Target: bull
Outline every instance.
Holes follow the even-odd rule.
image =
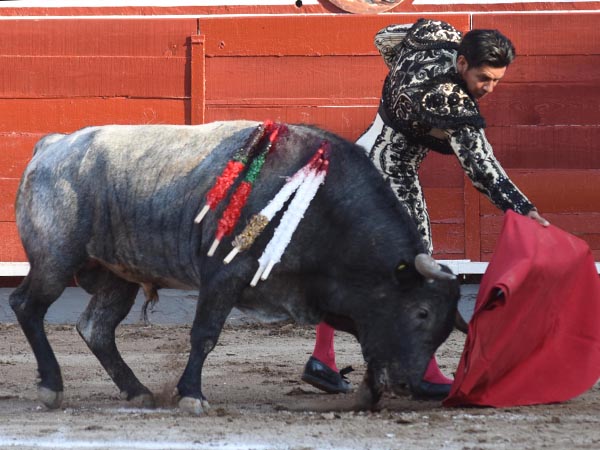
[[[324,130],[304,125],[289,125],[274,144],[242,212],[237,231],[274,196],[290,175],[303,166],[323,140],[330,144],[328,176],[305,213],[279,263],[265,282],[249,285],[257,269],[257,260],[276,226],[270,223],[250,248],[225,265],[222,260],[230,249],[223,243],[209,256],[222,206],[218,206],[198,224],[193,221],[203,205],[203,199],[227,163],[260,125],[249,121],[227,121],[195,126],[153,125],[88,127],[70,134],[50,134],[39,141],[20,182],[16,202],[16,222],[31,270],[10,296],[10,304],[36,358],[39,372],[38,399],[49,408],[59,408],[64,393],[60,367],[45,334],[43,319],[48,308],[74,279],[92,296],[75,327],[125,397],[138,405],[153,406],[153,394],[141,383],[122,358],[115,343],[115,329],[130,311],[140,286],[152,297],[160,287],[198,291],[198,301],[190,336],[191,352],[176,388],[180,409],[200,414],[210,407],[201,387],[202,369],[207,354],[215,347],[225,321],[234,306],[269,320],[291,319],[299,324],[329,323],[338,329],[355,334],[367,365],[359,397],[363,408],[374,407],[385,390],[405,391],[406,385],[416,393],[429,359],[452,330],[459,294],[459,283],[447,268],[438,265],[426,252],[414,223],[360,147]]]

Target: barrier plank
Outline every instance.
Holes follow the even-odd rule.
[[[258,105],[254,107],[226,106],[218,107],[208,104],[205,119],[208,122],[219,120],[230,120],[241,119],[262,121],[266,119],[291,123],[304,123],[319,126],[336,133],[354,142],[372,122],[377,110],[376,106],[355,105],[335,106],[331,107],[323,106],[318,107],[314,106],[284,105],[277,104],[269,105]]]
[[[598,186],[600,182],[600,170],[512,170],[509,175],[534,203],[542,215],[553,224],[577,236],[586,241],[594,253],[597,260],[600,255],[600,212],[597,207],[600,203],[600,192],[591,186]],[[486,202],[481,201],[481,254],[483,260],[488,260],[494,248],[502,223],[502,213]]]
[[[14,98],[93,97],[184,98],[189,93],[185,83],[187,59],[184,57],[75,56],[10,56],[0,55],[0,67],[11,67],[10,71],[5,72],[0,85],[0,98]]]
[[[442,224],[432,223],[432,235],[434,251],[434,256],[439,259],[464,259],[464,227],[458,224]]]
[[[453,155],[442,155],[431,150],[423,162],[419,171],[419,177],[423,186],[427,188],[431,188],[458,189],[462,191],[463,185],[463,171],[458,162],[457,158]]]
[[[600,83],[600,73],[597,69],[600,65],[600,54],[588,54],[584,55],[576,54],[548,55],[520,55],[517,47],[517,57],[507,70],[498,88],[500,90],[508,83],[577,83],[596,84]]]
[[[345,15],[331,16],[325,15],[240,17],[235,20],[221,17],[203,17],[199,19],[199,28],[201,33],[206,35],[206,53],[208,57],[231,56],[299,55],[306,56],[339,55],[378,55],[377,51],[373,44],[373,38],[380,29],[390,24],[415,22],[420,16],[396,14],[392,15],[383,14],[379,15]],[[445,20],[462,30],[469,30],[469,14],[434,14],[427,17]]]
[[[0,261],[4,262],[21,261],[27,261],[18,233],[15,222],[0,222],[0,236],[3,236],[0,240]]]
[[[424,188],[424,196],[426,200],[430,217],[432,223],[441,224],[453,224],[464,225],[464,216],[463,205],[464,201],[462,188],[455,188],[440,187],[436,188]]]
[[[170,123],[181,124],[186,123],[188,114],[187,103],[180,100],[166,99],[88,98],[75,99],[71,98],[59,98],[55,99],[0,99],[0,132],[21,132],[36,133],[71,132],[87,126],[119,123],[124,124],[145,124]]]
[[[595,260],[600,260],[600,226],[600,214],[560,214],[544,213],[544,217],[554,225],[586,241],[594,255]],[[482,260],[489,261],[495,247],[502,223],[502,216],[482,216],[481,250]]]
[[[600,190],[592,187],[600,186],[600,170],[571,170],[557,169],[555,170],[509,170],[508,173],[517,186],[526,194],[542,213],[564,214],[600,214],[599,208],[600,202]],[[481,215],[490,215],[499,214],[498,210],[487,202],[481,202]]]
[[[570,126],[566,125],[544,126],[529,126],[518,125],[514,126],[492,126],[487,128],[486,133],[497,157],[502,163],[505,168],[558,169],[600,169],[600,154],[598,150],[600,141],[600,125],[584,125]]]
[[[598,25],[600,18],[600,13],[580,13],[575,12],[566,14],[556,13],[516,14],[472,14],[472,28],[491,28],[499,29],[510,38],[521,55],[596,55],[600,54],[600,29]]]
[[[28,133],[6,132],[0,134],[0,178],[19,178],[26,165],[32,156],[35,143],[44,135],[41,133]]]
[[[35,19],[3,20],[0,27],[0,54],[22,56],[84,56],[88,55],[103,56],[143,56],[166,57],[186,57],[188,50],[187,41],[189,36],[197,33],[197,20],[193,18],[112,18],[92,19],[74,17],[61,19]]]
[[[5,222],[15,221],[15,213],[14,206],[16,194],[19,182],[19,178],[2,178],[0,181],[0,221]]]
[[[508,84],[500,85],[490,96],[483,99],[481,103],[481,110],[488,123],[497,126],[532,125],[597,125],[600,121],[600,110],[598,106],[600,102],[600,89],[597,88],[597,84],[581,83],[551,84],[537,83],[530,84]],[[564,63],[568,63],[567,57]]]
[[[261,100],[265,102],[280,99],[299,99],[299,104],[325,98],[332,103],[339,103],[348,98],[368,98],[372,104],[377,105],[387,70],[382,58],[378,56],[327,56],[317,57],[293,56],[280,57],[276,56],[207,58],[206,77],[209,81],[206,86],[207,102],[219,102],[223,104],[236,104]]]

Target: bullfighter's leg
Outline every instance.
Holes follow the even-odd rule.
[[[154,399],[152,394],[138,379],[119,353],[115,341],[115,330],[118,325],[127,315],[133,306],[139,285],[122,279],[104,269],[101,278],[102,283],[96,283],[92,298],[86,309],[79,318],[76,328],[81,336],[120,390],[122,397],[144,407],[154,407]]]
[[[316,326],[316,334],[314,350],[311,356],[305,365],[301,379],[315,387],[329,393],[348,393],[352,388],[351,382],[344,375],[353,369],[346,368],[339,371],[336,365],[334,346],[334,328],[323,321]]]
[[[49,408],[54,409],[61,405],[63,397],[63,382],[60,368],[53,351],[48,341],[44,326],[44,318],[49,307],[61,294],[71,279],[68,275],[59,276],[51,269],[52,265],[42,270],[38,265],[32,264],[29,273],[10,296],[9,302],[30,345],[37,361],[40,380],[38,386],[38,399]]]

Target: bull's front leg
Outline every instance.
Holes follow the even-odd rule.
[[[373,364],[369,363],[362,382],[358,390],[356,395],[354,409],[358,411],[369,410],[376,410],[384,390],[384,385],[376,374]]]
[[[178,403],[181,410],[198,415],[209,410],[210,406],[201,389],[202,368],[207,356],[215,347],[224,324],[233,306],[234,301],[231,295],[225,293],[230,292],[233,282],[228,287],[213,282],[212,287],[201,291],[190,336],[191,349],[187,365],[176,389],[176,396],[181,397]]]

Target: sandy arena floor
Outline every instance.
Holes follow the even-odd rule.
[[[580,397],[564,404],[502,409],[482,408],[443,408],[436,402],[414,401],[409,396],[385,397],[381,412],[341,412],[334,409],[351,404],[352,396],[323,394],[299,380],[302,368],[312,349],[315,330],[290,324],[271,326],[240,324],[227,326],[218,345],[205,364],[204,391],[213,407],[210,414],[198,417],[183,414],[170,402],[170,395],[187,359],[189,325],[123,325],[118,330],[118,344],[125,358],[140,378],[160,399],[160,407],[154,410],[132,408],[120,398],[117,389],[71,325],[48,325],[49,337],[62,367],[65,384],[65,398],[61,410],[49,411],[37,403],[35,386],[36,364],[18,325],[0,323],[0,448],[105,449],[421,449],[461,449],[468,450],[501,449],[600,449],[600,386],[596,387]],[[351,336],[339,334],[336,343],[339,366],[352,365],[356,370],[348,376],[356,387],[360,382],[364,368],[358,345]],[[455,332],[437,353],[441,367],[449,375],[457,366],[465,336]]]

